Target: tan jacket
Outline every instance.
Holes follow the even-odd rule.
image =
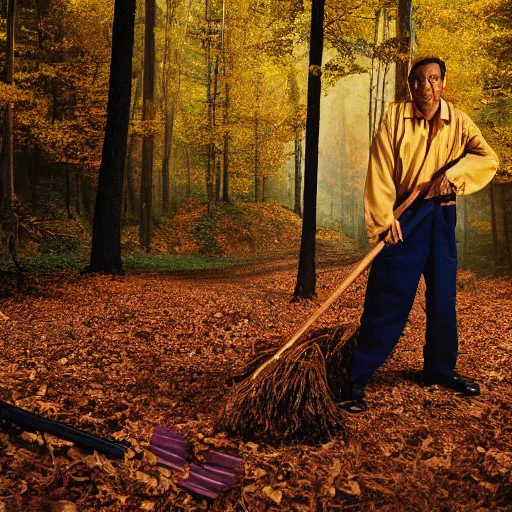
[[[437,170],[449,163],[460,158],[446,173],[446,176],[455,187],[458,195],[473,193],[481,189],[491,181],[499,165],[498,157],[486,142],[477,126],[465,113],[456,108],[452,104],[441,99],[441,109],[430,124],[411,101],[392,103],[383,118],[372,145],[364,195],[366,231],[370,243],[377,243],[380,234],[386,231],[391,226],[394,209],[397,199],[404,196],[417,185],[427,182]]]

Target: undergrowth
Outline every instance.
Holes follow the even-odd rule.
[[[126,269],[145,269],[178,271],[200,269],[212,269],[262,258],[282,255],[292,250],[299,253],[302,220],[290,210],[275,201],[260,202],[216,203],[208,204],[198,200],[190,200],[183,203],[177,213],[172,218],[156,217],[152,230],[151,250],[148,254],[139,242],[139,227],[136,219],[126,219],[122,227],[121,238],[122,259]],[[31,238],[21,237],[19,247],[19,261],[27,272],[56,272],[66,270],[79,270],[87,266],[91,247],[91,228],[82,218],[35,222],[36,227],[40,230],[42,242],[38,244]],[[317,240],[348,241],[344,234],[325,228],[318,228]],[[0,259],[0,272],[17,272],[14,262]]]
[[[247,260],[210,257],[204,256],[153,255],[149,254],[130,254],[123,257],[124,269],[138,269],[172,271],[207,270],[211,270],[227,266],[247,263]],[[88,260],[73,253],[60,253],[56,254],[43,254],[19,258],[23,271],[28,273],[71,271],[79,271],[88,265]],[[11,273],[18,273],[17,269],[12,261],[0,261],[0,272]]]

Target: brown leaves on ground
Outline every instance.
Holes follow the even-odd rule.
[[[5,318],[0,323],[2,354],[0,399],[86,431],[123,442],[130,446],[125,461],[110,460],[99,453],[88,453],[50,435],[25,433],[4,422],[0,431],[0,511],[182,511],[207,510],[216,512],[281,510],[302,511],[503,511],[510,510],[512,474],[510,419],[511,403],[511,284],[508,278],[479,278],[467,272],[460,272],[458,303],[460,331],[459,372],[481,381],[482,397],[468,399],[436,386],[424,389],[414,380],[421,367],[425,321],[422,286],[400,343],[367,390],[368,413],[347,417],[350,439],[348,446],[337,438],[321,446],[274,447],[254,442],[241,443],[213,429],[227,389],[226,379],[243,368],[258,341],[279,343],[319,305],[347,274],[349,266],[341,253],[320,254],[317,302],[290,302],[296,274],[295,258],[216,272],[166,273],[133,273],[115,280],[108,276],[30,277],[20,282],[5,280],[0,308]],[[212,503],[182,490],[177,483],[187,473],[160,468],[147,448],[153,428],[158,424],[172,425],[188,435],[193,449],[189,463],[203,463],[210,448],[239,455],[245,460],[245,472],[239,484]],[[360,318],[366,279],[360,278],[320,321],[318,326],[330,326]]]

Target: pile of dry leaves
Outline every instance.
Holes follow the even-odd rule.
[[[481,278],[464,271],[460,273],[458,303],[460,330],[459,372],[480,380],[483,392],[479,398],[464,398],[438,387],[422,388],[415,379],[421,367],[424,326],[424,301],[421,287],[401,342],[367,390],[368,413],[347,417],[349,443],[337,438],[322,446],[273,446],[231,439],[214,427],[228,387],[226,381],[252,357],[258,340],[279,343],[339,284],[350,266],[345,255],[331,252],[319,262],[317,302],[290,302],[296,271],[296,259],[269,262],[225,271],[180,273],[130,273],[123,277],[64,275],[31,276],[21,280],[3,277],[0,304],[0,344],[3,356],[0,371],[0,399],[94,434],[124,442],[129,448],[125,461],[110,460],[97,453],[89,453],[50,435],[24,432],[5,422],[0,427],[0,511],[191,511],[195,510],[259,512],[269,510],[312,511],[506,511],[512,506],[511,366],[512,346],[512,287],[509,278]],[[148,446],[155,425],[170,425],[186,434],[192,446],[190,462],[201,463],[211,448],[244,458],[244,473],[236,486],[213,501],[189,494],[177,484],[188,470],[177,472],[159,466]],[[366,280],[362,276],[318,324],[327,327],[360,318]]]

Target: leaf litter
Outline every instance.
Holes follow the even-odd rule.
[[[468,399],[436,386],[425,389],[418,384],[425,324],[422,283],[400,344],[367,388],[368,414],[347,416],[348,445],[340,437],[318,446],[301,444],[278,446],[231,438],[214,428],[232,375],[239,373],[261,345],[279,345],[335,288],[348,272],[355,253],[320,251],[317,283],[318,297],[313,301],[290,301],[296,274],[296,259],[291,258],[217,271],[127,273],[125,277],[37,275],[20,280],[3,276],[1,301],[3,363],[0,369],[0,399],[96,435],[125,443],[129,448],[124,461],[110,460],[102,454],[87,452],[47,434],[22,432],[11,424],[0,424],[0,511],[212,511],[216,512],[284,510],[299,511],[501,511],[510,510],[512,481],[511,386],[509,375],[512,350],[512,285],[507,277],[481,277],[464,270],[459,273],[458,298],[460,349],[458,371],[481,382],[482,396]],[[213,501],[188,493],[178,485],[189,469],[175,471],[159,466],[148,445],[156,425],[170,425],[186,435],[191,445],[190,464],[203,464],[210,449],[243,457],[245,464],[243,475],[234,487]],[[362,308],[366,277],[361,277],[318,323],[318,328],[334,327],[341,322],[358,321]]]

